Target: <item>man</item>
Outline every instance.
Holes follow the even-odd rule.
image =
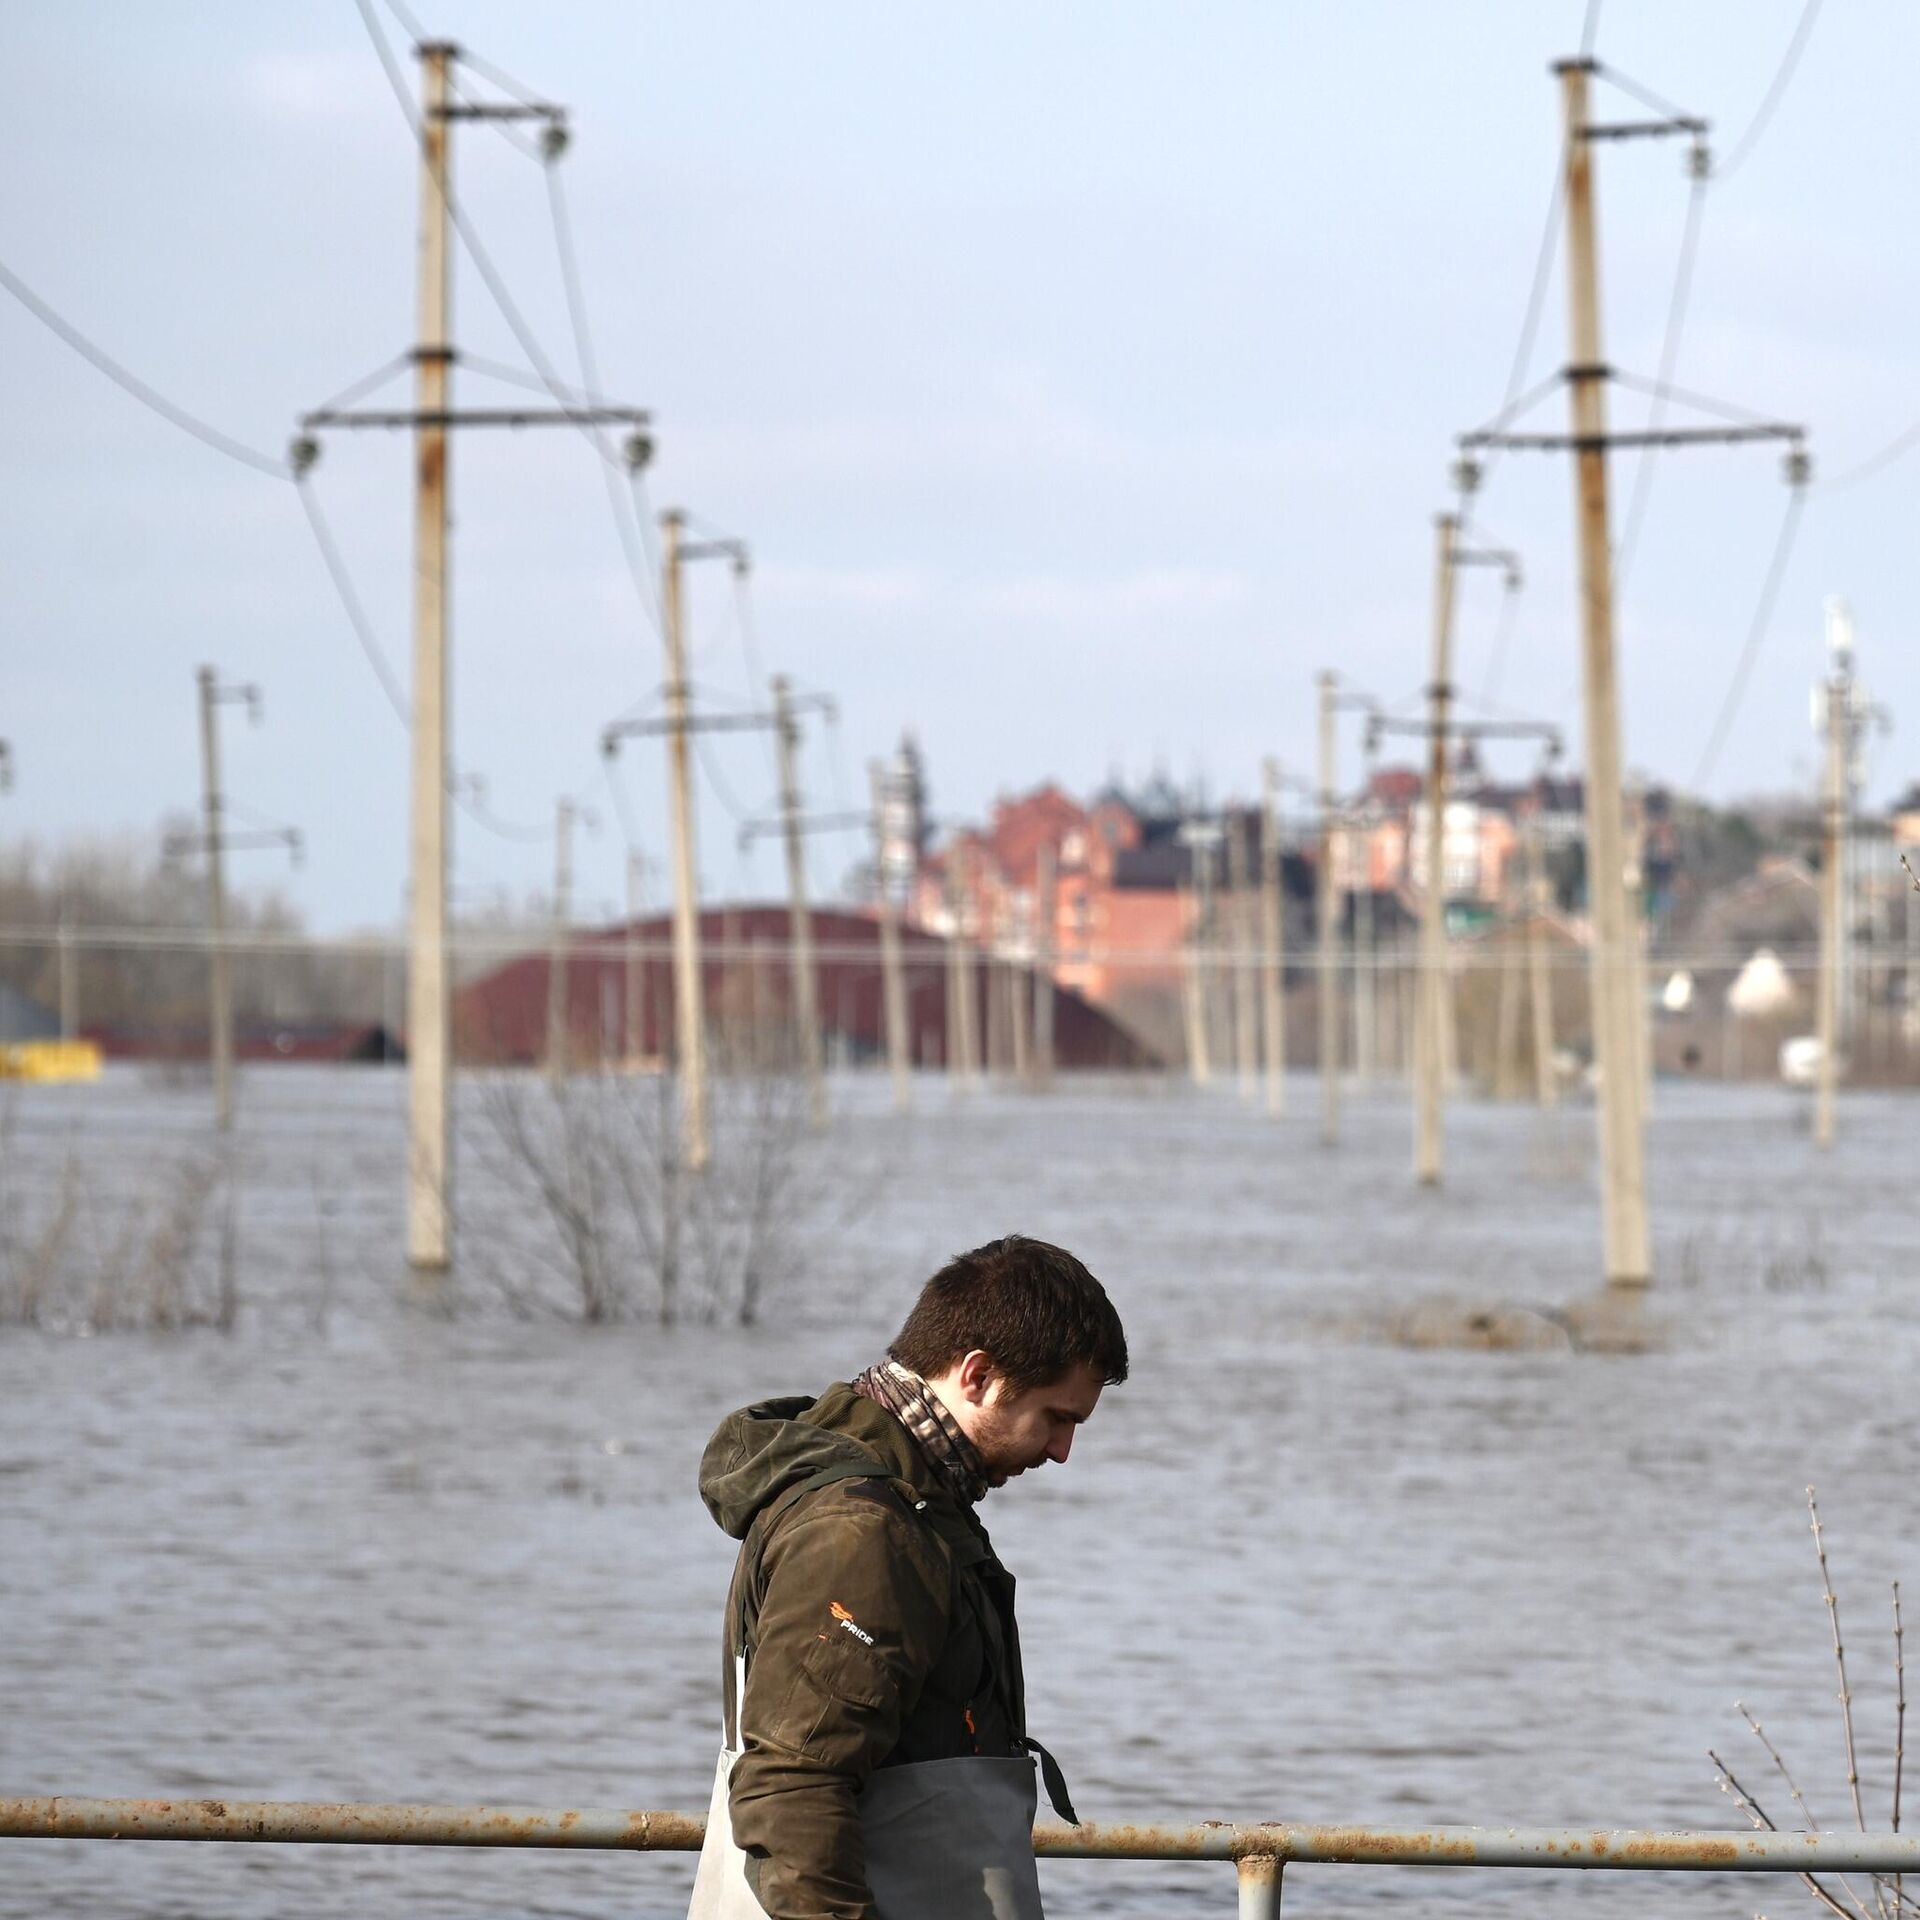
[[[1036,1799],[1011,1579],[973,1510],[986,1491],[1047,1462],[1064,1463],[1105,1387],[1127,1378],[1125,1332],[1099,1281],[1071,1253],[1013,1235],[958,1256],[928,1280],[884,1362],[820,1396],[766,1401],[727,1418],[705,1449],[699,1488],[717,1523],[741,1544],[725,1622],[726,1735],[691,1912],[692,1920],[1038,1920],[1040,1907],[1030,1839]],[[1050,1797],[1064,1818],[1073,1818],[1057,1768],[1042,1754]]]

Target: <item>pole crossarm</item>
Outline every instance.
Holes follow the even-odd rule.
[[[669,736],[678,733],[765,731],[774,729],[778,724],[777,716],[769,713],[746,713],[742,714],[688,716],[678,719],[667,717],[628,720],[609,724],[602,732],[602,752],[609,757],[614,753],[621,739],[632,737]]]
[[[1561,736],[1557,727],[1549,723],[1520,720],[1448,720],[1437,724],[1431,720],[1377,716],[1369,725],[1367,744],[1371,747],[1379,736],[1388,734],[1427,738],[1437,735],[1453,740],[1473,740],[1493,738],[1533,738],[1546,741],[1555,757],[1561,748]]]
[[[431,109],[430,117],[442,121],[507,121],[542,120],[558,125],[565,125],[568,109],[551,103],[512,103],[459,101]]]
[[[211,835],[196,833],[168,834],[162,841],[163,852],[170,855],[192,852],[247,850],[268,847],[285,847],[297,855],[304,843],[300,829],[290,827]]]
[[[1606,123],[1589,123],[1580,129],[1580,137],[1586,141],[1668,137],[1684,135],[1697,139],[1703,138],[1711,128],[1707,121],[1693,117],[1673,117],[1652,120]]]
[[[803,833],[870,831],[872,822],[869,813],[850,812],[806,816],[793,822],[794,830]],[[739,829],[739,843],[743,851],[755,840],[784,832],[788,824],[781,818],[747,820]]]
[[[340,410],[324,409],[300,416],[302,430],[497,427],[523,428],[530,426],[562,425],[585,427],[625,425],[638,428],[650,425],[651,415],[645,410],[621,406],[596,406],[545,408]]]
[[[1692,444],[1726,444],[1763,441],[1786,441],[1798,446],[1805,440],[1805,428],[1787,423],[1762,423],[1742,426],[1646,429],[1594,434],[1547,434],[1480,432],[1457,436],[1456,444],[1464,450],[1487,448],[1547,451],[1603,451],[1613,448],[1671,447]]]

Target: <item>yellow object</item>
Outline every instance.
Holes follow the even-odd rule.
[[[73,1083],[98,1081],[101,1064],[100,1047],[93,1041],[32,1041],[0,1045],[0,1079],[36,1083]]]

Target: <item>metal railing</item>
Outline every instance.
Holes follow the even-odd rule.
[[[1209,1822],[1191,1825],[1043,1824],[1034,1829],[1035,1854],[1053,1858],[1230,1861],[1237,1867],[1239,1920],[1278,1920],[1284,1867],[1290,1863],[1403,1866],[1716,1872],[1920,1874],[1920,1837],[1893,1833],[1458,1827],[1397,1828],[1277,1822],[1247,1825]],[[0,1798],[0,1838],[111,1839],[694,1852],[703,1844],[705,1817],[671,1812],[440,1805],[171,1799],[56,1798]]]

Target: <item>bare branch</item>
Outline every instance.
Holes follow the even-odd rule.
[[[1784,1760],[1756,1718],[1741,1701],[1736,1700],[1735,1706],[1772,1760],[1801,1812],[1808,1832],[1820,1832],[1818,1822],[1788,1769]]]
[[[1865,1832],[1866,1828],[1859,1786],[1859,1777],[1849,1689],[1836,1599],[1829,1573],[1822,1528],[1813,1487],[1808,1487],[1808,1502],[1811,1524],[1830,1623],[1839,1684],[1838,1698],[1841,1704],[1849,1789],[1859,1831]]]
[[[1713,1750],[1709,1748],[1708,1755],[1720,1778],[1723,1791],[1728,1791],[1755,1827],[1778,1831],[1776,1824],[1737,1780],[1731,1771]],[[1834,1895],[1811,1874],[1800,1874],[1803,1884],[1840,1920],[1854,1920],[1854,1916]]]

